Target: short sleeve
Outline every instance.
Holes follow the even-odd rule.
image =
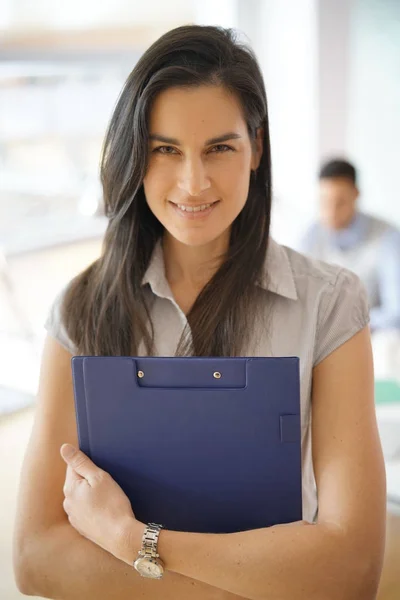
[[[63,289],[56,297],[51,306],[46,320],[44,326],[50,336],[51,336],[56,340],[67,350],[74,355],[76,354],[76,349],[73,343],[69,337],[62,321],[61,312],[62,303],[65,295],[66,289]]]
[[[319,319],[317,329],[317,336],[314,360],[314,367],[331,353],[369,324],[369,306],[366,291],[358,276],[346,269],[341,269],[338,273],[335,283],[327,290],[321,302]]]

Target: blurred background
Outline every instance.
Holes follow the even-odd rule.
[[[214,24],[239,28],[255,50],[265,76],[270,115],[275,193],[272,232],[277,241],[294,247],[317,213],[317,176],[320,162],[337,155],[351,160],[358,167],[362,209],[400,228],[399,175],[400,147],[400,0],[167,0],[68,0],[0,0],[0,476],[1,488],[0,535],[0,600],[22,598],[14,586],[11,562],[11,538],[20,466],[32,423],[41,347],[44,339],[43,323],[54,296],[77,273],[97,257],[106,223],[101,215],[98,167],[103,136],[121,87],[141,53],[161,34],[176,26],[188,23]],[[377,368],[376,405],[388,476],[388,535],[384,569],[379,600],[400,599],[400,384],[400,347],[395,335],[389,344],[374,345]]]

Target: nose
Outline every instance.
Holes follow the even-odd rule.
[[[187,194],[191,196],[198,196],[211,187],[210,181],[203,162],[200,158],[187,158],[181,166],[181,170],[179,174],[178,187]]]

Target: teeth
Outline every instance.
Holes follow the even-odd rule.
[[[181,209],[179,210],[190,212],[198,212],[206,210],[212,206],[212,203],[208,204],[206,204],[199,206],[195,207],[182,205],[176,205]]]

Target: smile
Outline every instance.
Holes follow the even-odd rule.
[[[219,201],[209,203],[195,206],[186,204],[177,204],[171,201],[170,203],[181,216],[184,217],[193,219],[194,218],[205,217],[212,212],[214,208],[219,202]]]
[[[180,210],[190,212],[201,212],[206,210],[210,208],[215,202],[211,203],[210,203],[197,206],[188,205],[176,204]]]

